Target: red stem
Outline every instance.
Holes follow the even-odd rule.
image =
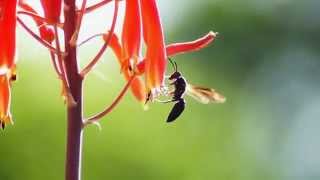
[[[51,52],[50,51],[50,56],[52,63],[53,66],[55,71],[60,79],[61,79],[61,72],[58,66],[56,61],[55,54]]]
[[[91,117],[86,120],[85,125],[89,124],[93,124],[98,122],[102,118],[108,114],[117,106],[128,90],[132,82],[136,76],[137,75],[133,75],[128,81],[124,87],[116,98],[112,103],[111,105],[110,105],[101,112]]]
[[[43,23],[49,24],[46,18],[44,18],[36,14],[36,13],[24,11],[18,11],[17,14],[20,14],[29,16],[34,19],[37,23],[37,25],[39,25]]]
[[[83,16],[85,12],[85,8],[87,1],[88,0],[83,0],[80,13],[76,16],[78,16],[77,18],[76,25],[76,29],[70,41],[70,44],[74,46],[76,46],[80,30],[81,25],[83,18]]]
[[[102,33],[98,33],[100,34],[96,34],[89,37],[81,42],[82,43],[77,44],[78,48],[79,47],[91,40],[95,38],[100,36],[104,36],[106,34]]]
[[[70,87],[68,77],[66,74],[65,69],[65,61],[64,57],[61,56],[62,52],[60,46],[59,32],[58,31],[57,26],[54,26],[55,38],[56,48],[58,52],[57,59],[58,57],[58,64],[59,68],[61,71],[61,79],[64,85],[64,88],[68,88],[66,89],[67,91],[65,92],[69,93],[69,85]]]
[[[113,19],[112,22],[108,38],[107,39],[102,47],[99,51],[98,53],[93,59],[87,66],[83,68],[82,72],[80,73],[82,77],[85,77],[87,73],[89,73],[94,67],[98,62],[105,51],[107,49],[108,45],[110,42],[114,32],[117,20],[118,14],[119,5],[119,1],[117,0],[115,0],[114,9]]]
[[[78,71],[79,71],[77,59],[77,46],[71,46],[69,43],[76,29],[76,11],[75,0],[64,0],[65,6],[68,6],[64,9],[65,23],[64,28],[65,42],[65,50],[67,54],[64,60],[65,62],[66,74],[69,81],[70,88],[70,92],[74,99],[76,103],[72,105],[69,104],[67,108],[67,116],[68,120],[67,127],[67,138],[66,157],[65,176],[65,180],[81,180],[81,161],[82,139],[82,123],[83,125],[82,116],[82,84],[83,80]]]
[[[28,27],[18,16],[17,21],[31,36],[44,46],[50,50],[50,51],[55,53],[58,54],[57,50],[48,43],[46,41],[42,40],[42,38],[40,37],[29,28]]]
[[[89,13],[95,10],[96,10],[112,1],[113,0],[104,0],[100,2],[86,8],[85,9],[85,13]]]

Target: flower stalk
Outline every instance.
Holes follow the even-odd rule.
[[[79,73],[79,70],[77,58],[77,47],[72,45],[69,43],[73,35],[76,30],[76,23],[77,21],[75,0],[65,0],[64,3],[69,8],[64,8],[65,25],[64,26],[65,50],[67,53],[63,60],[65,65],[66,71],[66,76],[69,82],[69,86],[71,95],[75,103],[70,103],[67,95],[67,136],[66,155],[65,178],[67,180],[80,180],[81,176],[81,161],[82,139],[83,134],[82,129],[83,120],[82,107],[82,84],[83,80]]]
[[[173,83],[167,85],[165,80],[168,58],[172,56],[183,53],[196,51],[205,47],[214,40],[217,34],[212,32],[194,41],[166,45],[160,14],[156,0],[122,0],[125,5],[123,22],[117,23],[119,14],[119,4],[121,0],[104,0],[87,7],[87,0],[83,0],[80,9],[76,4],[76,0],[40,0],[44,14],[40,15],[33,7],[23,0],[1,0],[0,5],[0,127],[4,128],[7,124],[12,123],[10,110],[11,92],[11,84],[16,78],[16,63],[15,59],[16,45],[16,23],[20,24],[31,36],[50,51],[50,56],[54,69],[62,83],[62,94],[65,99],[67,111],[67,130],[65,172],[65,180],[81,180],[81,156],[83,131],[86,125],[98,123],[116,107],[124,97],[127,91],[131,89],[132,93],[139,102],[144,105],[154,99]],[[86,119],[83,116],[83,83],[87,75],[91,72],[102,57],[108,47],[113,51],[119,63],[119,69],[127,82],[113,102],[102,111]],[[93,35],[79,44],[78,41],[83,19],[86,14],[98,9],[110,2],[114,2],[113,17],[110,28],[99,34]],[[96,37],[102,37],[104,42],[100,50],[84,68],[80,69],[77,57],[78,47]],[[194,96],[211,100],[215,92],[213,89],[195,87],[198,91],[194,92]],[[24,22],[21,16],[32,18],[37,27],[38,31],[31,30],[29,25]],[[120,41],[115,30],[117,24],[121,24],[122,30]],[[63,7],[64,16],[60,16]],[[16,11],[17,5],[21,9]],[[141,49],[145,46],[145,52]],[[165,94],[169,96],[170,92]]]

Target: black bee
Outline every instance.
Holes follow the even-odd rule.
[[[169,58],[170,63],[173,65],[175,71],[169,78],[169,80],[173,82],[169,84],[174,86],[174,90],[170,93],[172,96],[172,100],[166,101],[169,102],[176,102],[174,106],[168,116],[167,121],[168,122],[172,122],[174,121],[181,115],[185,108],[186,103],[184,99],[184,95],[186,94],[192,97],[199,102],[203,104],[216,103],[224,103],[226,99],[225,98],[224,96],[218,93],[213,89],[199,86],[196,86],[189,84],[179,71],[178,71],[176,62],[174,62]]]
[[[167,101],[159,101],[158,99],[158,102],[165,103],[175,102],[175,103],[167,118],[167,122],[169,123],[174,121],[181,115],[184,110],[186,105],[186,100],[185,102],[184,95],[186,94],[190,96],[199,102],[203,104],[216,103],[224,103],[226,99],[225,98],[225,97],[217,92],[213,89],[199,86],[195,86],[188,83],[187,82],[186,80],[178,70],[176,62],[172,61],[169,57],[168,59],[174,68],[174,73],[167,78],[172,82],[169,84],[174,86],[173,92],[172,90],[169,94],[171,97],[172,95],[172,99]],[[150,91],[147,95],[145,104],[146,103],[151,99],[152,99],[152,94]]]
[[[176,62],[174,62],[169,58],[170,63],[172,64],[175,70],[175,71],[168,79],[173,82],[169,84],[174,86],[174,90],[175,91],[171,92],[172,96],[172,100],[168,101],[169,102],[176,102],[172,109],[167,118],[167,123],[172,122],[178,118],[182,113],[184,111],[186,102],[185,102],[184,98],[183,98],[186,92],[187,88],[187,82],[186,80],[179,71],[178,71]]]

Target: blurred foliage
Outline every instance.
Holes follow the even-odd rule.
[[[320,123],[312,119],[319,117],[319,111],[311,108],[320,106],[319,86],[320,28],[318,1],[275,0],[266,2],[258,0],[234,1],[191,1],[182,14],[171,12],[179,21],[174,22],[165,30],[167,42],[187,41],[200,36],[212,29],[219,32],[219,36],[213,45],[199,52],[175,57],[181,71],[190,83],[212,87],[216,89],[227,97],[227,103],[222,105],[201,105],[187,97],[187,110],[176,123],[168,125],[164,122],[172,105],[153,104],[148,111],[143,111],[140,104],[135,101],[132,96],[128,96],[108,117],[104,118],[101,132],[94,126],[88,128],[84,133],[83,179],[95,180],[102,179],[179,180],[217,179],[222,180],[241,180],[316,179],[320,178],[320,160],[317,156],[320,149],[320,143],[314,138],[319,136],[317,129]],[[0,180],[25,179],[63,179],[65,138],[65,111],[60,95],[60,85],[52,70],[46,53],[29,47],[26,42],[20,51],[28,50],[31,56],[22,56],[19,65],[19,81],[14,84],[12,109],[16,125],[7,128],[0,136]],[[101,109],[113,99],[124,84],[123,77],[119,78],[118,66],[115,61],[104,61],[87,80],[85,86],[85,114],[89,115]],[[110,54],[106,59],[113,58]],[[185,2],[180,0],[176,4]],[[168,71],[173,71],[169,66]]]

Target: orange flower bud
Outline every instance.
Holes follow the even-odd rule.
[[[54,40],[55,39],[55,35],[53,29],[50,27],[43,25],[44,26],[40,26],[39,30],[40,34],[40,37],[47,42],[51,44]]]

